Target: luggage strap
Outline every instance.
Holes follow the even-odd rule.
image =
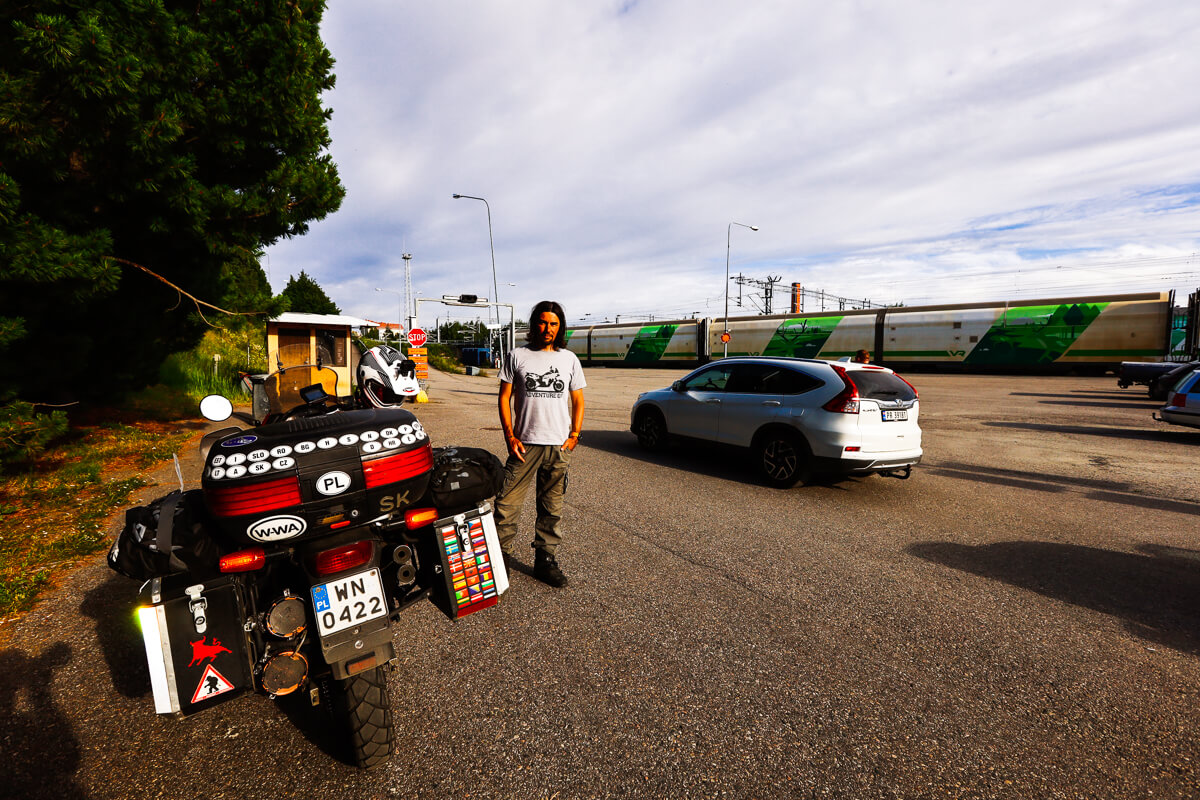
[[[156,536],[156,546],[159,551],[168,555],[171,566],[180,571],[186,571],[189,567],[175,554],[172,542],[173,525],[176,508],[184,495],[178,491],[173,491],[165,497],[159,511],[159,518]]]

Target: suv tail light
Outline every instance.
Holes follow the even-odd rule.
[[[323,551],[315,556],[314,568],[317,575],[324,576],[341,572],[361,566],[369,561],[373,552],[373,547],[370,540],[363,540],[352,544]]]
[[[857,386],[849,376],[843,367],[836,365],[830,365],[844,382],[844,389],[822,407],[826,410],[838,413],[859,414],[859,398]]]
[[[1186,407],[1187,403],[1187,394],[1183,393],[1174,393],[1171,397],[1169,404],[1170,405],[1178,407]]]
[[[213,514],[219,517],[234,517],[260,513],[301,504],[299,481],[295,474],[287,477],[247,485],[211,486],[206,489],[205,497]]]

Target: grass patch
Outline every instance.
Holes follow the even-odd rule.
[[[0,475],[0,618],[28,609],[56,574],[79,559],[109,546],[104,522],[114,510],[129,503],[131,493],[148,484],[142,473],[170,458],[190,436],[158,421],[149,420],[131,424],[117,423],[73,428],[66,440],[45,450],[19,473]]]
[[[265,338],[265,325],[247,325],[236,330],[215,329],[208,331],[198,345],[192,350],[169,356],[160,369],[160,379],[166,386],[197,399],[209,394],[222,394],[230,398],[241,392],[240,372],[262,373],[269,372],[264,344]]]

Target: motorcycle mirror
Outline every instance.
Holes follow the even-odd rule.
[[[211,421],[216,422],[221,422],[231,417],[233,413],[233,405],[230,400],[223,396],[214,394],[204,397],[200,402],[200,412],[202,416]]]

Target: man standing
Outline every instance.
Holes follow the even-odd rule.
[[[534,577],[554,587],[566,586],[567,579],[556,562],[556,551],[562,539],[561,516],[570,455],[579,441],[584,411],[584,377],[578,357],[566,348],[565,317],[562,307],[554,301],[540,301],[531,312],[527,344],[508,353],[500,370],[499,414],[508,452],[503,487],[496,500],[496,522],[499,541],[506,558],[512,555],[518,521],[527,491],[536,474],[537,521],[532,545],[536,550]]]

